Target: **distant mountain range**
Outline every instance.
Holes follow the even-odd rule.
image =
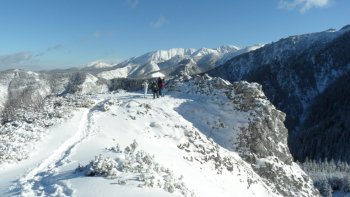
[[[108,69],[106,69],[102,72],[97,73],[97,76],[105,79],[122,78],[147,78],[179,75],[184,74],[192,75],[204,72],[214,68],[222,64],[233,57],[256,49],[262,47],[262,45],[256,45],[248,47],[240,48],[230,45],[215,48],[187,49],[179,48],[175,48],[168,50],[161,50],[150,52],[140,56],[131,58]]]
[[[113,66],[115,64],[108,63],[101,60],[96,60],[98,61],[94,61],[89,63],[85,65],[84,64],[84,69],[95,69],[108,68]]]

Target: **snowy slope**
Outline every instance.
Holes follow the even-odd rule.
[[[220,79],[201,77],[187,81],[185,77],[169,82],[167,96],[153,100],[150,95],[144,99],[142,94],[119,91],[111,93],[80,96],[71,95],[66,98],[50,98],[43,114],[51,113],[58,118],[52,120],[61,123],[54,126],[43,128],[47,134],[35,141],[30,140],[31,132],[27,136],[31,146],[35,147],[28,158],[15,163],[11,160],[0,165],[0,196],[109,196],[113,194],[123,196],[313,196],[317,195],[310,181],[299,167],[289,161],[291,158],[287,148],[285,132],[282,121],[284,116],[269,103],[257,84],[237,83],[232,85]],[[256,138],[260,133],[269,139],[259,137],[260,143],[254,144],[249,136],[254,134]],[[60,113],[63,117],[58,116],[56,110],[67,112],[76,109],[70,116]],[[33,123],[36,128],[41,126],[35,122],[44,119],[46,123],[49,119],[38,116]],[[21,153],[21,150],[14,149],[12,154]],[[20,127],[24,122],[17,123]],[[266,130],[267,126],[274,128]],[[266,153],[264,148],[270,148]],[[17,140],[17,144],[24,143]],[[270,143],[274,147],[267,147]],[[260,145],[261,150],[255,146]]]
[[[168,107],[164,109],[155,107],[159,104],[149,99],[142,99],[139,94],[119,93],[115,95],[102,95],[101,98],[108,98],[108,100],[103,100],[90,108],[81,110],[69,121],[48,131],[51,135],[39,147],[45,147],[38,150],[30,160],[5,168],[0,173],[10,180],[1,179],[0,183],[2,195],[9,196],[18,193],[22,196],[37,196],[41,195],[50,196],[84,196],[107,195],[111,193],[117,193],[123,196],[178,196],[182,190],[176,192],[172,195],[155,187],[142,189],[137,186],[143,182],[132,180],[139,177],[138,173],[118,173],[118,179],[85,178],[83,174],[74,172],[79,163],[87,164],[96,155],[103,154],[103,156],[118,157],[112,152],[106,151],[106,148],[115,147],[118,143],[122,148],[128,145],[136,139],[139,149],[153,155],[155,160],[163,166],[172,170],[174,175],[181,176],[189,189],[188,196],[193,192],[198,196],[216,195],[227,196],[234,194],[253,196],[271,194],[263,183],[252,184],[248,190],[249,181],[257,181],[248,165],[237,155],[224,150],[220,151],[224,155],[229,155],[235,163],[241,163],[231,172],[225,170],[222,174],[218,174],[213,164],[202,165],[188,161],[189,155],[177,147],[186,137],[183,130],[191,129],[187,132],[197,132],[190,123],[184,120],[174,111],[165,112],[186,100],[162,98],[161,103]],[[109,112],[102,112],[96,105],[112,105]],[[198,144],[209,145],[210,149],[216,147],[203,138],[203,142],[198,140]],[[23,173],[21,177],[15,185],[10,182]],[[126,185],[116,183],[119,179],[127,181]],[[101,191],[92,191],[87,188],[104,189]],[[155,120],[163,120],[157,124]],[[12,189],[8,194],[8,188]]]
[[[98,78],[88,73],[87,72],[86,77],[83,83],[79,85],[80,92],[78,92],[82,94],[93,93],[103,93],[108,91],[108,86],[105,84],[99,84],[98,82]]]
[[[115,69],[108,71],[102,72],[98,74],[99,77],[107,79],[120,78],[126,78],[128,77],[128,73],[136,66],[132,65],[127,65],[127,66]]]
[[[0,111],[2,111],[9,100],[12,102],[8,103],[11,107],[22,105],[22,106],[31,105],[35,105],[48,95],[49,95],[51,90],[49,85],[46,81],[41,78],[40,74],[30,71],[15,69],[16,70],[11,70],[0,72]]]
[[[101,68],[108,68],[113,66],[113,64],[108,63],[101,60],[97,60],[92,62],[91,62],[85,65],[84,64],[84,68],[91,68],[89,69],[94,68],[98,69]]]
[[[105,79],[120,78],[125,78],[129,77],[136,78],[147,78],[159,76],[173,76],[180,73],[173,71],[178,69],[185,70],[181,64],[184,60],[188,60],[192,62],[191,66],[197,66],[194,73],[189,72],[185,74],[196,74],[213,68],[223,63],[234,56],[259,48],[258,45],[250,47],[246,47],[241,49],[235,46],[228,45],[215,48],[188,49],[176,48],[165,50],[160,50],[147,53],[138,57],[132,58],[121,63],[107,71],[100,72],[98,76]]]

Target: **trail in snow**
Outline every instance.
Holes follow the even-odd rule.
[[[249,180],[258,180],[248,166],[244,164],[240,157],[225,150],[216,148],[215,143],[209,140],[196,129],[193,123],[184,118],[178,108],[188,102],[192,103],[190,99],[167,97],[156,99],[144,99],[141,94],[121,93],[120,94],[102,95],[98,96],[93,100],[101,100],[92,107],[79,112],[74,121],[67,121],[71,134],[64,138],[63,143],[53,147],[50,155],[35,166],[18,181],[16,186],[8,196],[108,196],[113,193],[123,196],[177,196],[182,191],[193,191],[198,196],[229,196],[233,193],[242,194],[247,192],[247,196],[253,196],[255,192],[248,192],[245,186],[248,185]],[[75,171],[79,163],[88,164],[95,155],[100,155],[116,157],[115,152],[105,151],[115,146],[125,147],[130,145],[133,140],[137,141],[139,150],[154,156],[155,163],[169,169],[174,176],[159,178],[167,185],[174,186],[180,182],[184,187],[171,194],[161,186],[155,185],[151,188],[140,188],[145,180],[139,180],[140,174],[136,173],[128,174],[122,171],[118,171],[120,178],[112,180],[93,177],[86,177],[84,173]],[[250,189],[258,193],[269,194],[268,188],[260,182],[249,186]],[[219,165],[214,158],[226,158],[233,164],[238,164],[242,167],[234,168],[230,171],[226,170],[223,159],[218,159]],[[118,184],[118,180],[124,181],[124,177],[127,185]],[[206,116],[201,116],[201,121],[207,122]],[[160,172],[151,172],[162,177]],[[181,180],[175,177],[182,177]]]
[[[107,99],[96,103],[91,109],[86,109],[81,118],[78,129],[75,134],[75,135],[68,139],[47,158],[36,167],[30,171],[20,179],[16,188],[18,195],[23,196],[38,196],[42,195],[47,196],[70,196],[73,194],[73,190],[65,183],[61,181],[65,175],[55,176],[57,174],[58,168],[70,162],[69,157],[73,149],[92,134],[96,132],[96,130],[94,127],[94,111],[98,110],[99,104],[106,102]]]

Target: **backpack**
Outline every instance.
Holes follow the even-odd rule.
[[[154,81],[152,84],[152,90],[154,90],[154,91],[158,90],[158,87],[156,83]]]

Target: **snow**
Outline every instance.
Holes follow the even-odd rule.
[[[165,75],[159,72],[154,72],[156,73],[152,73],[151,76],[153,78],[159,77],[163,78]]]
[[[85,81],[80,85],[79,85],[81,88],[81,94],[96,93],[100,93],[107,92],[108,90],[108,86],[105,84],[97,84],[98,78],[88,73],[87,72]]]
[[[302,53],[307,49],[314,47],[316,43],[325,45],[330,42],[334,40],[336,38],[344,34],[348,31],[350,30],[350,28],[343,28],[337,31],[325,31],[300,35],[291,36],[287,38],[282,39],[273,45],[272,54],[265,54],[266,56],[264,58],[263,62],[266,63],[274,59],[282,60],[285,56],[286,57],[293,55],[298,55]]]
[[[180,113],[191,113],[182,110],[182,105],[193,106],[194,110],[204,109],[206,114],[210,109],[210,105],[207,109],[204,104],[197,105],[193,100],[169,95],[153,100],[149,94],[145,99],[141,93],[130,93],[122,91],[120,92],[95,95],[90,98],[95,104],[88,107],[78,109],[70,119],[47,130],[47,135],[36,144],[29,158],[16,163],[1,166],[0,173],[0,196],[11,196],[15,195],[24,196],[107,196],[113,193],[123,196],[191,196],[192,191],[195,196],[230,196],[234,195],[243,196],[269,196],[273,195],[266,185],[255,174],[249,165],[244,162],[237,154],[221,148],[218,153],[242,165],[239,167],[234,167],[231,171],[221,168],[221,174],[212,162],[204,163],[199,162],[200,156],[196,151],[196,146],[209,147],[215,148],[214,142],[206,138],[196,126],[200,126],[204,119],[210,119],[204,116],[190,121]],[[170,170],[171,180],[178,181],[183,185],[182,189],[175,189],[172,194],[162,187],[139,187],[143,182],[136,179],[141,174],[130,172],[118,172],[118,178],[87,177],[83,174],[75,171],[79,165],[87,165],[96,156],[101,155],[105,158],[125,158],[110,150],[118,144],[122,149],[130,144],[135,140],[138,145],[137,150],[153,156],[155,165],[160,165]],[[191,134],[202,140],[188,146],[190,153],[177,147],[182,143],[187,143]],[[156,179],[166,184],[168,180],[163,177],[166,171],[153,172]],[[249,179],[256,180],[254,184],[249,185]],[[175,181],[169,184],[177,184]],[[195,157],[193,161],[188,160]]]
[[[135,62],[137,64],[143,64],[146,62],[152,62],[150,61],[157,63],[161,62],[166,61],[176,56],[181,56],[192,55],[190,54],[194,53],[195,49],[172,48],[173,49],[165,50],[159,50],[147,53],[138,57],[133,58],[131,62]]]
[[[8,84],[0,84],[0,109],[1,111],[4,107],[5,103],[7,99],[8,93]]]
[[[32,71],[27,71],[27,74],[32,75],[38,76],[39,74]]]
[[[238,84],[248,89],[236,91],[235,86],[220,78],[212,78],[206,75],[201,77],[195,77],[188,81],[189,76],[185,76],[168,81],[164,96],[154,100],[149,93],[145,98],[142,92],[127,92],[122,90],[97,94],[56,96],[49,97],[44,103],[44,111],[32,115],[33,123],[27,122],[30,112],[22,112],[25,120],[16,122],[17,127],[10,124],[0,130],[4,142],[8,143],[0,156],[0,196],[109,196],[113,193],[123,196],[275,196],[282,195],[276,188],[283,187],[295,194],[309,195],[308,187],[296,190],[293,186],[280,185],[259,174],[266,164],[280,173],[276,178],[294,177],[302,181],[305,175],[296,165],[287,165],[276,157],[258,158],[256,164],[248,163],[238,150],[237,136],[249,126],[254,114],[253,110],[242,110],[237,103],[243,102],[239,91],[250,91],[262,100],[262,105],[273,107],[265,98],[260,86],[254,83],[242,82]],[[82,88],[88,83],[96,83],[97,78],[88,74]],[[282,148],[288,145],[284,142],[277,148]],[[7,159],[12,153],[19,156]],[[25,131],[29,124],[31,131]],[[20,140],[10,141],[14,138]]]
[[[52,161],[52,156],[50,160],[49,160],[50,156],[54,151],[60,147],[60,145],[66,141],[75,133],[71,131],[77,129],[76,124],[79,120],[83,111],[77,111],[71,121],[66,122],[62,124],[57,125],[53,127],[48,131],[49,135],[37,144],[35,149],[32,150],[31,158],[27,160],[23,160],[17,163],[11,165],[7,164],[2,164],[0,167],[1,180],[0,181],[0,196],[11,196],[19,190],[10,191],[9,189],[14,188],[13,181],[18,180],[22,175],[26,174],[27,180],[29,176],[33,176],[34,172],[37,172],[41,170],[50,163],[48,161]],[[45,165],[41,164],[43,160],[45,164]]]
[[[113,64],[108,63],[101,60],[98,60],[91,62],[85,65],[84,67],[89,68],[108,68],[113,66]]]
[[[115,78],[125,78],[127,77],[129,72],[134,66],[133,65],[129,65],[121,68],[119,68],[109,71],[105,71],[98,74],[99,77],[104,78],[108,80]]]
[[[134,77],[145,78],[162,77],[167,74],[165,70],[170,69],[175,69],[181,61],[185,60],[189,60],[194,63],[199,65],[201,72],[203,72],[220,65],[224,63],[235,56],[260,48],[263,45],[256,45],[249,47],[240,48],[232,45],[227,45],[216,48],[187,49],[179,48],[175,48],[167,50],[161,50],[150,52],[140,56],[131,58],[119,64],[114,68],[110,70],[100,72],[98,76],[106,79]]]
[[[0,112],[3,109],[8,98],[8,88],[11,81],[15,76],[16,75],[12,73],[8,74],[5,73],[0,76]]]

